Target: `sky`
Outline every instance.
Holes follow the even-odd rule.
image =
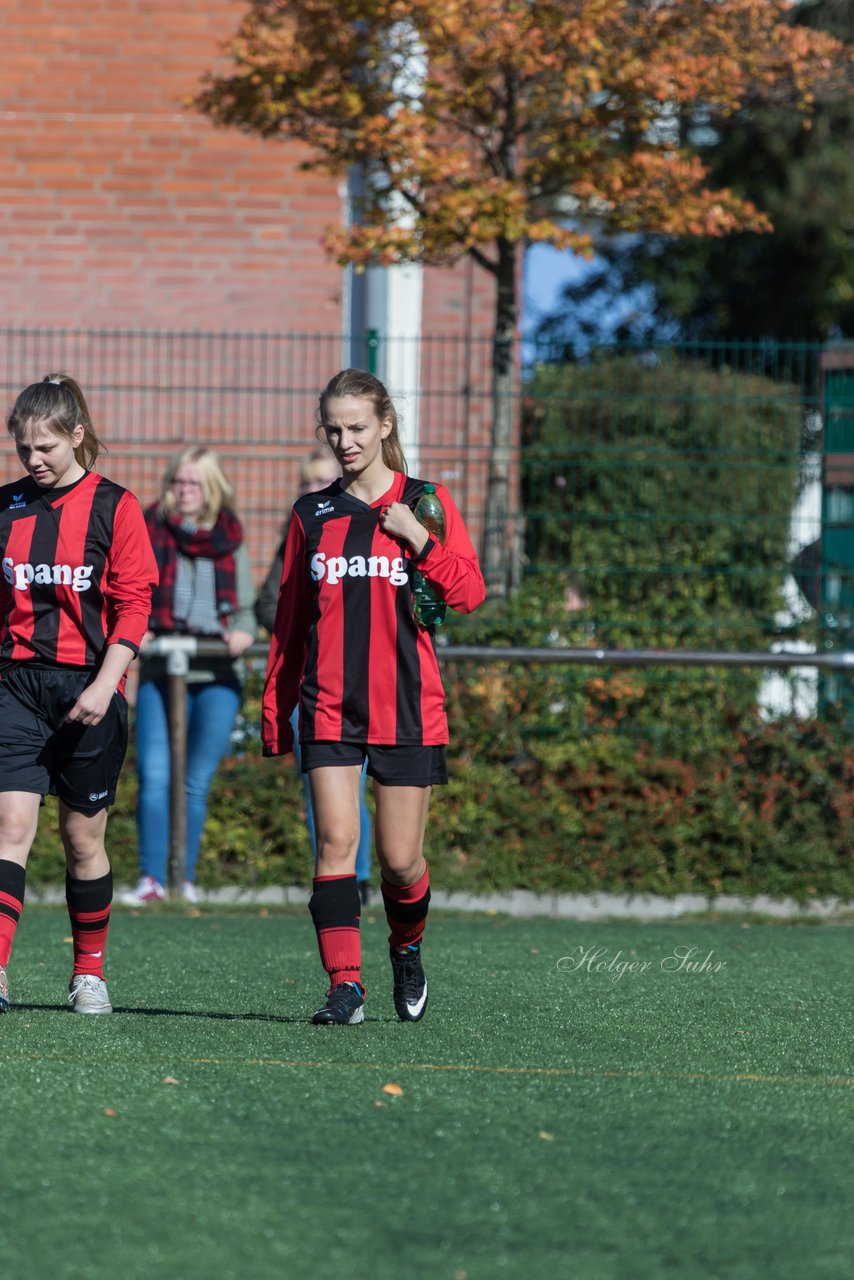
[[[535,328],[538,321],[556,309],[562,289],[567,283],[579,281],[591,266],[597,264],[598,258],[584,259],[569,251],[562,251],[546,244],[535,244],[526,249],[524,261],[522,317],[522,331],[526,336]]]
[[[588,258],[547,245],[536,244],[526,249],[523,274],[521,329],[525,362],[537,360],[537,350],[531,342],[539,322],[562,309],[562,291],[569,284],[579,284],[590,272],[600,272],[607,267],[607,260],[596,254]],[[615,281],[610,281],[584,301],[579,303],[575,318],[564,331],[563,338],[579,347],[592,341],[606,342],[613,339],[618,330],[637,333],[639,322],[653,310],[653,291],[650,285],[638,285],[618,294],[614,292]]]

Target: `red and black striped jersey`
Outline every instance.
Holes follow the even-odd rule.
[[[443,688],[432,635],[415,623],[412,614],[411,568],[415,565],[453,609],[470,613],[484,600],[485,589],[477,558],[460,514],[442,485],[435,486],[446,516],[446,538],[441,545],[431,537],[417,561],[379,526],[381,511],[394,501],[415,507],[425,483],[397,472],[391,489],[368,506],[342,489],[339,481],[322,491],[304,495],[295,503],[285,546],[280,590],[264,694],[262,737],[266,755],[290,752],[294,741],[288,718],[300,700],[300,742],[343,741],[389,745],[443,745],[449,740]]]
[[[97,666],[107,645],[120,642],[137,651],[148,624],[152,588],[158,575],[141,508],[133,494],[97,473],[87,471],[81,479],[61,489],[41,489],[30,476],[0,488],[0,659],[86,668]]]

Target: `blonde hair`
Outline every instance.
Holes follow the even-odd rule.
[[[83,438],[74,451],[75,460],[87,470],[93,467],[100,453],[105,451],[94,430],[85,397],[78,383],[64,372],[46,374],[41,382],[32,384],[20,393],[7,419],[7,427],[10,434],[16,437],[31,423],[43,423],[47,429],[61,436],[72,437],[78,425],[83,427]]]
[[[176,502],[172,485],[179,469],[188,461],[197,467],[202,487],[203,505],[198,518],[198,524],[205,527],[213,527],[223,507],[232,505],[234,498],[234,490],[225,475],[214,451],[206,446],[193,446],[185,449],[169,464],[163,478],[158,513],[162,518],[176,511]]]
[[[329,484],[340,475],[340,469],[334,455],[326,445],[315,449],[303,459],[300,468],[299,478],[301,487],[308,486],[324,480]]]
[[[407,466],[400,439],[398,415],[393,400],[384,385],[373,375],[366,371],[348,368],[335,375],[320,395],[318,415],[319,431],[324,428],[327,404],[330,399],[351,396],[368,400],[372,405],[380,423],[387,421],[391,423],[391,430],[382,442],[382,459],[386,466],[395,471],[407,474]]]

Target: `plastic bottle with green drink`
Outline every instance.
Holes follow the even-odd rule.
[[[415,569],[412,576],[412,585],[413,617],[418,625],[425,628],[441,625],[446,615],[447,606],[442,598],[421,572]],[[425,482],[423,493],[414,509],[415,516],[439,543],[444,543],[446,532],[445,514],[444,509],[436,493],[435,485]]]

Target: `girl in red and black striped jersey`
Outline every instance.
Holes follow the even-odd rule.
[[[127,708],[123,693],[126,672],[146,629],[157,571],[140,506],[133,494],[90,470],[101,450],[80,386],[65,374],[52,374],[21,392],[6,423],[27,476],[0,488],[0,922],[0,1013],[10,1008],[6,967],[23,905],[26,867],[44,794],[57,794],[60,830],[67,862],[66,891],[74,954],[69,999],[74,1012],[100,1014],[113,1011],[102,972],[112,897],[112,876],[104,841],[108,807],[112,802],[127,743]]]
[[[364,989],[361,978],[360,903],[354,865],[359,834],[359,777],[366,756],[376,803],[375,839],[387,919],[395,1008],[401,1020],[418,1021],[426,1009],[427,989],[420,952],[431,890],[423,846],[431,786],[446,782],[445,746],[449,740],[443,688],[431,632],[413,619],[411,574],[415,566],[453,609],[470,613],[486,595],[477,557],[461,517],[443,485],[435,488],[445,512],[446,536],[440,544],[413,515],[425,483],[407,476],[394,404],[382,383],[364,371],[348,369],[333,377],[320,397],[319,429],[341,465],[342,477],[323,491],[301,497],[294,505],[284,552],[282,576],[265,686],[262,733],[266,755],[287,754],[294,743],[289,718],[298,702],[303,771],[308,774],[317,833],[317,863],[310,908],[330,985],[326,1002],[312,1017],[317,1024],[353,1024],[363,1021]]]

